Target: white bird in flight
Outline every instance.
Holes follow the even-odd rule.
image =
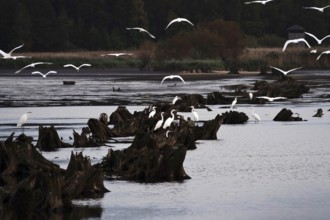
[[[275,0],[255,0],[257,1],[243,2],[246,4],[259,3],[264,5],[269,2],[273,1]]]
[[[167,79],[172,79],[176,78],[180,79],[185,85],[185,82],[183,78],[179,75],[167,75],[169,76],[165,76],[162,80],[160,85],[162,85],[163,82]]]
[[[23,128],[23,132],[24,134],[24,129],[23,125],[27,122],[29,118],[32,113],[33,112],[28,112],[24,114],[20,117],[20,118],[17,124],[17,128]]]
[[[299,67],[295,68],[285,71],[279,68],[272,66],[269,67],[276,70],[277,70],[283,74],[285,76],[291,72],[295,71],[296,70],[300,69],[303,67]]]
[[[329,7],[330,7],[330,5],[328,5],[324,7],[302,7],[305,9],[310,9],[319,11],[323,13],[325,11],[323,10]]]
[[[15,74],[17,74],[21,72],[23,70],[30,67],[34,68],[36,65],[46,64],[50,65],[53,63],[47,62],[35,62],[37,63],[32,63],[28,65],[27,65],[20,69],[15,72]]]
[[[311,47],[308,43],[304,38],[297,38],[299,39],[294,39],[288,40],[286,41],[282,50],[284,52],[288,45],[292,43],[298,43],[302,42],[306,44],[310,49]]]
[[[46,78],[49,74],[53,74],[54,72],[54,74],[58,72],[56,71],[49,71],[45,74],[42,73],[38,71],[34,71],[34,72],[31,73],[34,74],[38,74],[42,76],[44,78]]]
[[[92,65],[90,64],[84,63],[86,64],[82,64],[79,66],[78,67],[72,64],[67,64],[63,66],[66,67],[71,67],[77,70],[78,71],[79,71],[81,67],[86,66],[90,67]]]
[[[134,54],[130,53],[110,53],[108,54],[101,54],[101,56],[113,56],[117,57],[122,56],[130,56]]]
[[[275,101],[276,100],[288,99],[285,97],[275,97],[261,96],[257,96],[259,97],[255,97],[258,98],[265,99],[271,102]]]
[[[0,49],[0,53],[3,57],[3,59],[14,59],[21,58],[25,58],[25,56],[12,56],[12,53],[16,50],[24,46],[24,44],[21,45],[16,47],[9,52],[7,53],[1,50]]]
[[[330,35],[328,35],[324,37],[321,39],[319,39],[314,35],[308,32],[303,32],[306,34],[310,36],[316,40],[319,45],[321,44],[324,39],[325,41],[325,39],[330,37]]]
[[[327,51],[323,51],[317,58],[318,61],[320,59],[322,55],[326,54],[330,54],[330,50],[325,50]]]
[[[146,30],[142,28],[138,27],[133,27],[131,28],[125,28],[128,30],[138,30],[140,32],[144,32],[148,34],[151,38],[155,39],[156,37]]]
[[[185,18],[177,18],[175,19],[174,19],[171,21],[170,22],[165,29],[165,30],[171,25],[176,22],[183,22],[183,21],[188,23],[193,26],[195,25],[187,19]]]

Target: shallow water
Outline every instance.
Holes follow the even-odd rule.
[[[318,97],[325,88],[315,86],[310,93],[299,99],[254,106],[262,121],[256,125],[252,119],[250,105],[238,104],[235,110],[244,112],[251,118],[245,125],[221,125],[217,135],[219,140],[205,141],[198,141],[196,150],[188,151],[184,164],[185,171],[192,179],[180,182],[144,184],[124,181],[105,181],[105,185],[111,192],[105,194],[103,198],[97,199],[76,200],[77,212],[71,219],[212,219],[328,219],[330,215],[330,138],[329,134],[330,126],[330,103]],[[18,134],[22,131],[15,126],[20,115],[28,111],[33,112],[24,132],[37,141],[38,125],[54,125],[65,142],[72,143],[72,128],[81,133],[81,128],[87,126],[88,118],[97,118],[103,111],[109,115],[116,110],[117,105],[95,106],[68,106],[34,107],[30,105],[27,107],[16,107],[0,108],[0,140],[4,140],[12,132]],[[64,168],[67,166],[71,152],[81,152],[90,157],[93,163],[99,162],[106,154],[109,148],[122,149],[131,145],[126,143],[107,143],[107,147],[89,148],[62,149],[56,152],[41,152],[45,157]],[[192,87],[203,94],[225,85],[245,83],[250,85],[254,79],[248,78],[236,80],[229,79],[222,82],[212,81],[189,82],[191,87],[177,87],[184,92],[193,92]],[[131,95],[142,100],[147,100],[153,90],[159,87],[158,81],[142,82],[132,83]],[[298,122],[274,122],[273,118],[284,107],[298,113],[306,121]],[[61,99],[61,95],[55,95],[51,98],[50,91],[60,88],[65,90],[69,88],[58,85],[62,81],[56,78],[53,82],[47,80],[47,88],[40,89],[40,93],[47,89],[45,103],[57,103],[50,100]],[[210,106],[211,112],[204,109],[196,109],[201,120],[209,120],[228,110],[222,106]],[[112,93],[111,84],[108,92],[104,88],[108,85],[99,79],[87,88],[86,95],[93,91],[103,99],[107,94]],[[170,100],[175,92],[164,86],[159,92],[159,99]],[[24,92],[8,89],[5,96],[18,101]],[[127,109],[131,112],[143,110],[148,105],[128,105]],[[312,117],[318,108],[323,108],[324,116],[320,118]],[[26,93],[31,82],[25,84],[21,82],[20,88]],[[31,102],[37,104],[38,92],[31,92],[37,96]],[[84,91],[70,88],[80,96]],[[192,113],[178,112],[186,117]],[[53,89],[48,83],[54,83]],[[126,139],[132,140],[133,136]],[[142,88],[147,84],[148,88]],[[87,84],[88,79],[84,78]]]

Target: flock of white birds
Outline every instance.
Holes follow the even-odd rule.
[[[164,129],[170,127],[170,125],[174,119],[174,111],[177,111],[172,109],[171,116],[164,122],[164,112],[161,113],[161,120],[159,120],[155,126],[154,131],[162,127],[162,124]],[[22,48],[24,44],[20,45],[21,46],[16,47],[7,53],[1,50],[0,49],[0,53],[3,59],[10,59],[29,58],[21,55],[19,56],[15,56],[11,54],[16,50]],[[282,52],[284,52],[290,44],[304,43],[308,48],[312,48],[308,42],[305,38],[299,38],[297,39],[291,39],[286,41],[283,47]],[[138,31],[142,33],[146,33],[151,39],[156,39],[156,37],[148,31],[143,28],[139,27],[127,27],[126,29],[130,31]],[[33,69],[38,65],[50,65],[53,63],[47,62],[36,62],[23,67],[15,72],[16,75],[25,69],[32,67]],[[184,22],[193,26],[195,25],[192,22],[185,18],[177,18],[170,21],[166,27],[165,30],[175,23]],[[22,127],[24,123],[26,123],[31,112],[22,115],[16,127]],[[276,0],[256,0],[254,1],[243,2],[246,4],[260,4],[265,5]],[[330,35],[325,36],[321,40],[314,35],[308,32],[305,32],[306,35],[313,38],[320,46],[324,40],[330,37]],[[91,64],[84,63],[78,66],[71,64],[67,64],[63,67],[70,67],[75,69],[78,71],[85,66],[90,67]],[[324,10],[330,7],[329,5],[322,7],[303,7],[303,9],[310,10],[316,10],[322,13],[324,12]],[[134,54],[130,53],[109,53],[107,54],[101,54],[101,56],[113,56],[117,57],[122,56],[130,56]],[[269,67],[275,69],[281,72],[285,76],[290,73],[303,67],[299,67],[292,69],[286,71],[276,67],[271,66]],[[30,74],[38,74],[45,78],[50,74],[56,74],[58,71],[51,70],[46,73],[42,73],[39,71],[34,71]],[[171,79],[178,78],[185,84],[184,79],[179,75],[170,75],[164,77],[161,82],[160,85],[167,79]],[[271,102],[275,100],[286,99],[286,97],[275,97],[261,96],[255,98],[265,99]],[[253,107],[251,113],[256,123],[261,121],[260,116],[255,113]],[[193,106],[192,107],[192,112],[194,121],[198,121],[198,115]],[[156,113],[156,107],[152,107],[149,116],[149,118],[153,117]],[[325,51],[321,52],[317,58],[318,61],[321,57],[321,56],[326,54],[330,54],[330,49]],[[229,108],[233,109],[237,102],[237,98],[236,96]],[[173,104],[181,98],[177,96],[173,99]],[[310,53],[317,53],[317,49],[313,49]],[[249,93],[250,100],[253,98],[253,94]]]

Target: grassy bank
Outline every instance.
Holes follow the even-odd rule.
[[[129,51],[134,55],[130,56],[115,57],[111,56],[101,56],[102,54],[111,53],[108,51],[89,51],[87,52],[74,52],[40,53],[32,53],[16,54],[30,57],[26,59],[10,60],[0,60],[0,69],[11,68],[18,69],[33,62],[45,61],[52,62],[54,68],[59,68],[66,64],[71,63],[77,65],[84,63],[90,63],[96,68],[127,68],[146,69],[158,71],[178,72],[182,71],[189,72],[210,72],[216,70],[225,70],[228,65],[220,59],[210,59],[196,60],[192,59],[178,60],[156,60],[150,55],[146,60],[145,56],[142,57],[138,51]],[[330,55],[323,55],[320,60],[315,60],[320,52],[326,50],[326,48],[317,48],[319,52],[315,54],[310,53],[310,49],[291,48],[284,52],[281,51],[281,48],[247,48],[240,56],[237,63],[238,69],[248,71],[259,71],[266,68],[270,65],[279,67],[285,69],[302,66],[306,69],[330,69]]]

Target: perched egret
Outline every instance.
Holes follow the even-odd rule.
[[[161,127],[163,123],[164,119],[163,114],[164,116],[164,112],[161,112],[161,118],[156,124],[154,128],[154,131],[158,130],[160,127],[161,129]]]
[[[304,43],[310,48],[312,47],[308,44],[308,42],[303,38],[297,38],[299,39],[295,39],[287,40],[284,45],[282,51],[284,52],[289,44],[295,43],[295,44],[303,42]]]
[[[151,118],[156,114],[156,106],[153,106],[152,109],[152,111],[150,112],[148,117]]]
[[[193,115],[193,119],[194,121],[198,121],[199,119],[198,113],[196,112],[194,106],[191,106],[191,112]]]
[[[49,71],[45,74],[42,73],[38,71],[36,71],[32,72],[33,76],[35,74],[39,74],[40,75],[44,78],[45,78],[50,74],[57,73],[57,71]]]
[[[249,92],[249,99],[252,100],[253,98],[253,93],[251,92]]]
[[[175,19],[174,19],[171,21],[170,22],[165,29],[165,30],[171,25],[176,22],[182,22],[183,21],[188,23],[193,26],[195,25],[187,19],[185,18],[177,18]]]
[[[185,83],[184,79],[179,75],[167,75],[169,76],[165,76],[162,80],[160,85],[162,85],[163,82],[167,79],[172,79],[176,78],[180,79],[183,83]]]
[[[265,99],[271,102],[276,101],[274,100],[279,100],[288,99],[285,97],[275,97],[261,96],[259,96],[255,98],[258,98]]]
[[[35,62],[37,63],[32,63],[28,65],[27,65],[20,69],[15,72],[15,74],[17,74],[21,72],[23,70],[30,67],[34,68],[36,65],[47,64],[49,65],[53,63],[47,62]]]
[[[20,117],[20,118],[17,124],[17,128],[23,128],[23,134],[24,132],[24,127],[23,125],[27,122],[29,118],[32,113],[33,112],[28,112],[24,114]]]
[[[177,110],[173,109],[171,111],[171,117],[167,118],[168,119],[164,122],[163,129],[165,129],[169,127],[170,127],[170,126],[174,120],[174,116],[175,117],[173,112]]]
[[[138,27],[134,27],[130,28],[125,28],[128,30],[138,30],[140,32],[144,32],[148,34],[151,38],[155,39],[156,37],[150,33],[146,30],[142,28]]]
[[[78,71],[79,71],[81,67],[86,66],[90,67],[92,65],[90,64],[84,63],[86,64],[81,64],[80,66],[76,66],[72,64],[67,64],[63,66],[66,67],[71,67],[77,70]]]
[[[260,116],[256,113],[255,114],[255,110],[254,107],[251,107],[252,111],[251,114],[254,119],[255,119],[255,123],[257,123],[261,121],[261,120]]]
[[[237,102],[237,97],[234,97],[236,98],[232,101],[230,109],[233,109]]]
[[[173,105],[175,105],[175,103],[179,100],[181,100],[181,97],[177,96],[175,96],[172,102]]]

